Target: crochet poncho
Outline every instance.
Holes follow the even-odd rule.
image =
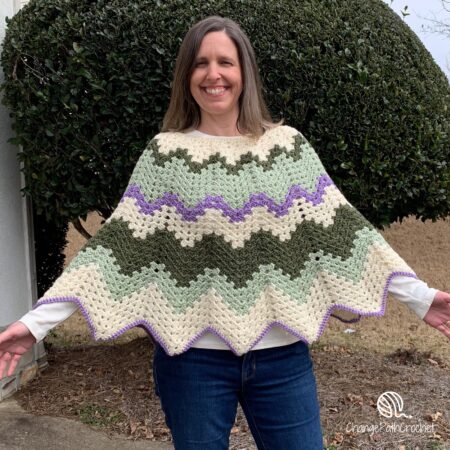
[[[178,132],[159,133],[149,143],[140,157],[118,206],[94,237],[90,239],[37,304],[64,301],[76,302],[87,320],[94,340],[111,340],[134,326],[142,326],[162,345],[168,355],[184,353],[206,330],[216,333],[237,356],[250,351],[274,325],[281,326],[309,344],[319,339],[333,310],[342,310],[363,316],[379,316],[384,314],[389,282],[397,275],[416,276],[409,266],[387,243],[382,236],[345,198],[330,178],[315,151],[299,131],[289,126],[281,126],[268,130],[258,141],[247,137],[231,140],[200,137]]]

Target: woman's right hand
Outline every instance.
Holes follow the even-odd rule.
[[[21,322],[17,321],[12,324],[4,331],[0,333],[0,380],[5,376],[11,376],[13,373],[21,357],[31,349],[36,340],[28,328]],[[7,370],[7,373],[3,373]]]

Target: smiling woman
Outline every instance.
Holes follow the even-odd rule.
[[[258,138],[267,130],[282,124],[283,120],[274,123],[262,95],[262,85],[253,48],[247,36],[233,20],[214,16],[199,22],[187,32],[180,47],[175,66],[170,102],[163,121],[162,132],[169,132],[197,130],[215,136],[243,136]]]

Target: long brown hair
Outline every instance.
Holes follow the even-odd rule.
[[[265,130],[283,124],[283,118],[279,123],[274,123],[268,110],[262,94],[262,84],[253,48],[247,36],[237,23],[230,19],[217,16],[210,16],[198,22],[189,29],[183,40],[176,60],[169,107],[164,117],[161,131],[181,131],[198,128],[201,118],[200,109],[190,91],[190,81],[194,66],[194,62],[205,34],[216,31],[224,31],[237,47],[241,69],[243,86],[242,92],[239,98],[239,112],[237,127],[240,133],[251,137],[258,138],[263,134]]]

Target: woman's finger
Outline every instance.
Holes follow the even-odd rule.
[[[11,360],[8,371],[7,376],[11,376],[13,373],[19,362],[21,358],[21,355],[15,354],[14,355]]]
[[[440,331],[446,336],[450,339],[450,330],[443,324],[439,325],[436,328]]]
[[[11,333],[8,329],[0,333],[0,349],[3,343],[4,344],[11,339]]]
[[[11,359],[11,355],[7,352],[5,352],[0,358],[0,379],[3,378],[3,374],[5,371],[7,367],[7,365]]]

